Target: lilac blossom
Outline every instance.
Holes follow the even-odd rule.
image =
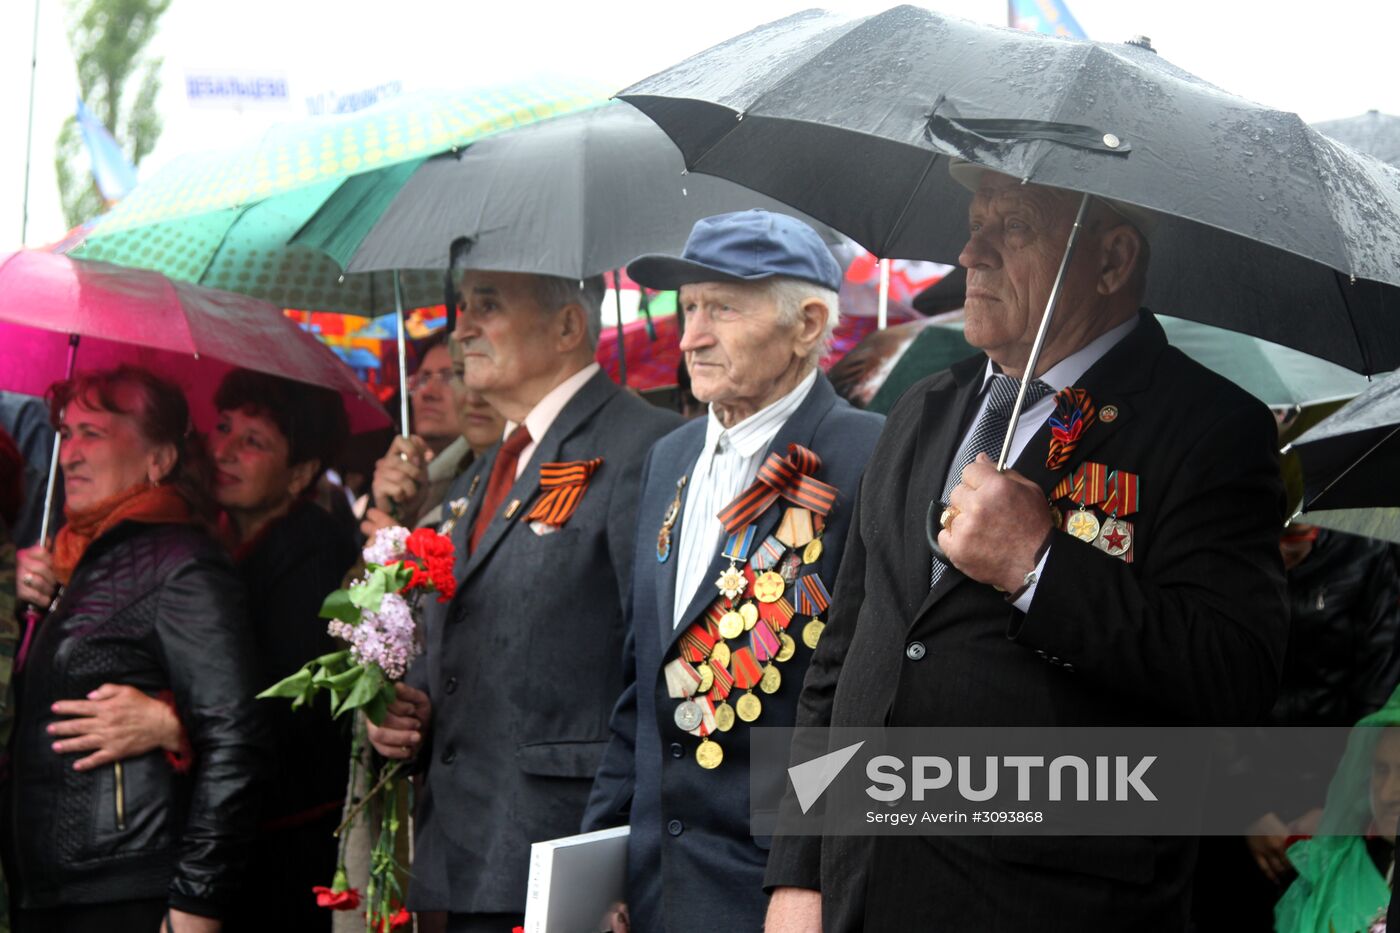
[[[364,549],[362,555],[367,564],[386,565],[403,559],[406,554],[405,547],[410,530],[402,526],[391,526],[391,527],[379,529]]]
[[[356,663],[377,665],[390,680],[398,680],[403,676],[410,661],[422,651],[415,636],[415,624],[410,606],[399,594],[389,593],[384,596],[378,611],[363,610],[360,622],[353,626],[341,621],[332,621],[327,628],[330,634],[350,643],[351,656]]]

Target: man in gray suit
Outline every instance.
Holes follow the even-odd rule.
[[[428,610],[426,650],[380,727],[370,726],[371,742],[388,759],[414,758],[426,778],[418,809],[410,909],[448,911],[448,931],[506,931],[523,920],[530,843],[576,833],[609,732],[609,712],[622,687],[623,598],[627,588],[641,468],[649,446],[681,421],[617,387],[594,361],[603,291],[601,278],[584,281],[471,270],[461,282],[462,304],[454,337],[462,345],[467,383],[507,419],[506,438],[454,482],[444,512],[456,550],[458,588],[450,604]]]

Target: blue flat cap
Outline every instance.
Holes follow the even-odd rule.
[[[811,282],[838,292],[843,271],[818,234],[808,224],[786,215],[760,210],[747,210],[700,219],[694,226],[680,257],[652,253],[635,259],[627,267],[628,275],[639,284],[652,289],[673,290],[683,285],[701,282],[756,282],[779,276]]]

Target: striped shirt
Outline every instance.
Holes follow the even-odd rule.
[[[679,527],[679,540],[676,557],[676,581],[673,626],[681,625],[683,614],[698,591],[713,582],[706,578],[712,557],[722,544],[725,534],[717,514],[735,499],[754,481],[769,446],[782,426],[802,404],[816,381],[815,368],[790,393],[727,430],[720,422],[711,406],[708,417],[705,444],[690,474],[686,499]]]

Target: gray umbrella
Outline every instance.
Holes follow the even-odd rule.
[[[1270,110],[1223,91],[1165,61],[1146,47],[1070,40],[975,24],[911,7],[900,7],[866,18],[808,10],[721,43],[619,95],[648,114],[673,138],[692,170],[717,174],[777,197],[842,230],[878,255],[953,261],[964,242],[968,194],[949,178],[947,162],[957,156],[1025,180],[1115,199],[1159,212],[1150,236],[1153,258],[1146,302],[1152,309],[1263,337],[1368,374],[1400,365],[1400,172],[1328,139],[1293,114]]]
[[[1303,468],[1305,509],[1350,509],[1375,506],[1400,507],[1400,410],[1400,372],[1379,379],[1339,410],[1304,433],[1286,449],[1297,452]]]
[[[1400,165],[1400,117],[1385,114],[1373,109],[1358,116],[1314,123],[1313,128],[1328,136],[1391,165]]]
[[[629,106],[616,103],[500,133],[457,152],[429,160],[411,177],[351,257],[346,271],[448,268],[450,246],[459,236],[467,239],[457,265],[471,268],[534,273],[579,278],[617,269],[643,252],[680,251],[696,219],[755,207],[792,214],[815,225],[830,244],[840,239],[833,231],[784,204],[723,179],[687,173],[679,153],[655,124]]]

